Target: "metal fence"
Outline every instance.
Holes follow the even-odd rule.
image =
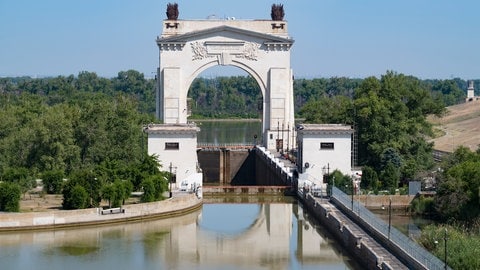
[[[197,143],[197,148],[212,149],[219,149],[223,148],[230,149],[250,149],[255,147],[255,145],[250,143],[220,143],[222,144],[214,143]]]
[[[399,231],[382,220],[358,202],[354,201],[352,197],[346,194],[334,186],[332,189],[332,196],[354,215],[356,215],[378,232],[384,235],[389,241],[403,250],[411,257],[422,264],[428,269],[445,269],[445,263],[422,247],[414,241]]]

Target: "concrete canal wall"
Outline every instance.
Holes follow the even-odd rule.
[[[108,224],[144,220],[158,218],[166,218],[185,214],[195,210],[201,207],[203,201],[193,194],[183,194],[167,200],[149,203],[126,205],[122,206],[123,211],[113,214],[102,214],[102,208],[95,208],[76,210],[66,210],[43,212],[19,213],[0,213],[0,232],[5,231],[9,231],[51,229]]]
[[[292,185],[292,169],[284,165],[284,161],[270,153],[262,147],[250,149],[230,149],[226,148],[210,149],[202,149],[197,152],[198,159],[203,172],[205,185],[213,184],[224,185],[247,185],[252,186],[256,185],[263,186],[279,186]]]
[[[323,226],[326,227],[339,243],[344,247],[354,256],[358,259],[360,263],[368,269],[394,269],[384,261],[384,258],[376,253],[373,248],[362,241],[362,235],[355,232],[341,220],[335,211],[335,208],[329,208],[327,204],[319,204],[311,194],[307,193],[308,194],[304,197],[300,195],[299,198],[308,210],[311,215],[315,216],[316,219],[320,221]]]
[[[220,149],[208,150],[201,149],[197,153],[197,157],[203,172],[204,177],[203,182],[207,184],[212,183],[223,185],[231,183],[237,175],[247,172],[252,171],[251,166],[247,168],[245,167],[251,151],[246,149],[240,150],[233,150],[226,148],[218,148]],[[252,180],[254,177],[254,173],[253,176],[249,176]]]

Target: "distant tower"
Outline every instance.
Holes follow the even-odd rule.
[[[473,101],[475,96],[474,93],[474,82],[475,81],[471,80],[470,79],[469,84],[467,91],[467,101]]]

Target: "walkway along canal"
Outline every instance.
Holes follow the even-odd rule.
[[[106,214],[102,212],[101,208],[93,208],[77,210],[65,210],[42,212],[18,213],[0,213],[0,232],[30,230],[40,230],[45,229],[49,230],[65,228],[76,228],[84,226],[101,225],[107,224],[131,222],[135,221],[162,218],[168,218],[185,214],[200,208],[202,204],[202,199],[193,194],[185,193],[177,193],[174,197],[166,200],[156,202],[136,204],[124,205],[118,213]]]
[[[304,193],[300,189],[298,195],[299,199],[304,203],[306,207],[336,238],[345,247],[365,266],[370,269],[449,269],[443,262],[406,236],[377,217],[367,209],[360,204],[353,201],[352,197],[347,195],[335,187],[333,187],[331,197],[314,197],[310,192]]]

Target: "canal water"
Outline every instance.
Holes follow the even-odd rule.
[[[125,224],[64,230],[14,233],[0,233],[0,269],[72,270],[99,269],[229,269],[233,270],[256,269],[362,269],[333,239],[326,230],[306,213],[300,204],[290,197],[275,196],[253,197],[225,197],[205,198],[205,203],[202,208],[194,212],[180,217]],[[198,123],[202,130],[198,136],[199,143],[254,143],[254,135],[261,139],[261,121],[235,121],[233,122],[202,122]]]
[[[262,133],[262,124],[260,120],[256,119],[247,120],[205,121],[195,121],[200,128],[200,131],[197,136],[198,143],[223,144],[228,144],[232,143],[239,144],[246,144],[261,143]],[[257,138],[254,138],[256,134]]]
[[[202,209],[179,217],[135,223],[75,229],[37,232],[9,233],[0,234],[0,255],[1,269],[28,269],[45,270],[66,269],[71,270],[104,269],[234,269],[361,269],[358,264],[351,260],[322,227],[308,217],[300,204],[288,197],[266,197],[259,201],[257,197],[253,203],[248,197],[242,198],[241,203],[231,203],[227,196],[223,201],[216,198],[210,202],[207,197]]]

